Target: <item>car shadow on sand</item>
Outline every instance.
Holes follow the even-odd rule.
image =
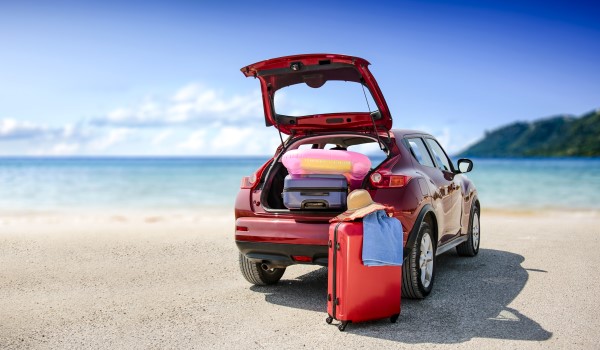
[[[481,249],[478,256],[471,258],[460,258],[454,253],[448,253],[438,257],[434,291],[426,300],[403,299],[401,316],[396,324],[390,324],[388,320],[351,324],[347,328],[345,332],[408,343],[457,343],[467,341],[475,337],[502,339],[542,341],[549,339],[553,334],[543,329],[540,324],[508,306],[524,287],[528,279],[528,271],[520,265],[525,259],[520,255],[499,250]],[[264,293],[266,301],[278,305],[321,312],[324,320],[326,316],[327,268],[321,268],[291,280],[284,279],[276,286],[263,287],[253,286],[251,290]],[[534,273],[545,273],[543,270],[529,269]],[[332,331],[338,330],[332,327]]]

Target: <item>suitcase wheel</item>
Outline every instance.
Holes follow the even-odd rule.
[[[390,322],[392,323],[396,323],[397,319],[398,321],[399,315],[400,314],[394,314],[396,315],[392,315],[390,318]]]
[[[328,316],[325,321],[326,321],[327,324],[331,324],[333,320],[334,319],[330,316]]]
[[[344,331],[346,327],[349,322],[350,321],[345,321],[338,325],[339,332],[340,331]]]

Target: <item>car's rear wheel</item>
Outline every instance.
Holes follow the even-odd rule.
[[[282,277],[286,269],[284,268],[268,268],[261,263],[253,262],[249,260],[241,253],[239,253],[239,264],[242,274],[247,281],[253,284],[258,285],[271,285],[277,283]]]
[[[436,244],[433,233],[428,223],[424,221],[421,224],[418,234],[411,247],[409,256],[403,267],[402,296],[415,299],[422,299],[429,295],[432,290],[435,273],[435,252]]]
[[[472,257],[478,254],[480,243],[480,218],[478,206],[474,206],[471,213],[469,231],[467,240],[456,247],[457,252],[459,256],[465,256]]]

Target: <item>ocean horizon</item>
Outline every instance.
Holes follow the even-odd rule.
[[[156,210],[233,207],[242,177],[250,175],[271,156],[238,157],[234,156],[57,156],[49,157],[27,156],[2,156],[0,160],[0,211],[42,211],[80,209],[141,210]],[[600,191],[600,158],[474,158],[474,170],[466,175],[473,180],[478,190],[483,209],[534,210],[556,209],[587,210],[600,210],[600,202],[595,197]]]

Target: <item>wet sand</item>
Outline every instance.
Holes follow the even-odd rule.
[[[278,348],[412,348],[416,345],[420,348],[598,348],[600,277],[596,270],[600,263],[600,213],[516,212],[484,211],[482,215],[482,244],[480,254],[474,258],[460,258],[453,251],[439,257],[434,292],[424,301],[404,300],[399,323],[391,324],[386,320],[350,325],[344,333],[325,323],[326,269],[312,266],[289,267],[279,285],[268,287],[253,287],[240,276],[233,234],[233,219],[230,211],[215,210],[211,212],[123,213],[0,213],[0,349],[89,348],[97,349]]]

